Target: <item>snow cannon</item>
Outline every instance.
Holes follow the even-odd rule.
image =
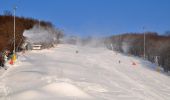
[[[16,62],[16,54],[13,54],[12,58],[13,62]]]
[[[11,59],[9,63],[9,64],[13,65],[14,63],[13,59]]]

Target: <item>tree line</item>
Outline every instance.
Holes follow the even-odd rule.
[[[166,35],[158,35],[158,33],[154,32],[145,32],[145,54],[146,59],[152,62],[155,62],[156,57],[158,61],[158,63],[162,68],[163,66],[164,71],[166,72],[170,71],[170,37],[169,32],[166,32]],[[105,40],[105,44],[109,49],[113,49],[120,52],[137,56],[142,57],[144,56],[144,33],[125,33],[125,34],[110,36],[112,37],[107,37]]]
[[[26,30],[32,29],[36,24],[40,25],[42,28],[43,26],[43,28],[48,30],[50,27],[50,29],[54,29],[55,31],[53,32],[57,38],[56,37],[57,41],[58,41],[58,40],[63,34],[58,28],[57,30],[51,22],[43,21],[41,21],[31,18],[20,17],[16,16],[15,18],[16,22],[16,28],[15,26],[16,33],[15,31],[16,35],[16,47],[20,48],[21,44],[26,41],[24,40],[27,39],[23,36],[23,32]],[[6,15],[0,15],[0,52],[6,49],[10,50],[11,51],[13,50],[14,40],[14,16],[9,14],[4,14]]]

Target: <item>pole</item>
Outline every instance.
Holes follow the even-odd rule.
[[[15,55],[16,49],[16,45],[15,47],[16,43],[16,32],[15,34],[16,28],[16,23],[15,18],[16,8],[18,7],[14,6],[13,10],[14,8],[14,48],[13,52]]]
[[[144,60],[146,57],[146,53],[145,55],[146,49],[146,35],[144,30]],[[145,27],[142,28],[145,30]]]
[[[40,19],[38,19],[38,30],[40,33]]]
[[[13,51],[15,55],[15,13],[16,7],[14,7],[14,50]]]
[[[15,37],[16,34],[15,33],[16,29],[15,31],[16,26],[15,15],[16,10],[16,6],[14,6],[14,45],[13,56],[11,61],[15,62],[16,60],[16,45],[15,47],[16,41],[16,35]]]

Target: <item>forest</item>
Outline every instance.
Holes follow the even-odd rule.
[[[128,54],[140,57],[144,57],[144,50],[145,52],[145,59],[150,61],[154,63],[156,63],[160,66],[163,67],[164,71],[166,72],[170,71],[170,36],[166,34],[167,35],[159,35],[158,33],[154,32],[147,32],[143,33],[125,33],[120,35],[116,35],[108,37],[105,40],[105,44],[107,47],[107,48],[116,50],[117,51],[127,54]],[[157,57],[157,62],[155,61],[156,59]],[[144,41],[144,39],[145,40],[145,44]],[[144,49],[145,46],[145,51]],[[145,36],[145,39],[144,38]]]
[[[16,30],[15,33],[16,40],[15,38],[16,44],[16,51],[19,50],[23,42],[25,42],[26,38],[26,37],[23,36],[23,34],[25,30],[29,30],[33,28],[34,26],[38,24],[39,25],[45,30],[50,30],[48,31],[55,30],[53,33],[53,34],[57,34],[56,36],[58,40],[59,38],[59,34],[62,35],[60,34],[64,34],[59,31],[59,29],[56,29],[52,23],[47,21],[40,21],[36,19],[30,18],[20,17],[16,16],[15,19],[15,24],[16,22],[15,29]],[[2,52],[4,50],[8,50],[12,51],[14,47],[14,16],[10,15],[0,15],[0,51]]]

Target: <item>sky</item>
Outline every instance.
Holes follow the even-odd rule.
[[[170,30],[170,0],[0,0],[0,14],[3,14],[4,10],[8,10],[12,12],[15,4],[17,6],[16,15],[19,16],[29,17],[41,20],[49,21],[53,23],[56,27],[63,31],[67,34],[71,35],[86,36],[108,36],[110,35],[131,32],[143,32],[147,31],[158,32],[159,34],[163,34],[166,31]]]

